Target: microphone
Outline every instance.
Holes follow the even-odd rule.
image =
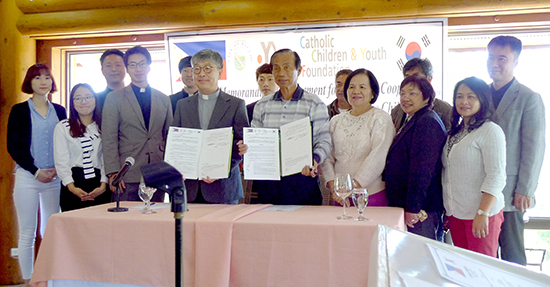
[[[134,158],[132,157],[127,157],[124,165],[121,169],[117,174],[117,175],[113,181],[112,184],[114,186],[118,186],[120,182],[124,176],[135,162]]]

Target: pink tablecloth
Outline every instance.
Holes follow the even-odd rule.
[[[258,211],[266,206],[254,205],[191,205],[184,218],[184,287],[240,286],[343,286],[341,282],[349,282],[348,286],[365,285],[367,281],[369,248],[377,223],[403,229],[403,210],[394,208],[367,208],[365,215],[373,220],[369,222],[339,221],[335,218],[342,210],[338,207],[304,207],[294,212],[274,211]],[[105,210],[114,204],[100,206],[58,214],[51,217],[38,255],[32,280],[34,286],[46,286],[47,280],[79,280],[151,286],[174,287],[174,220],[169,208],[159,209],[154,215],[142,215],[137,208],[124,213],[110,213]],[[120,206],[132,206],[140,203],[123,202]]]
[[[370,207],[365,210],[365,215],[371,221],[361,222],[350,220],[337,220],[336,217],[342,213],[342,207],[324,206],[307,206],[293,212],[269,211],[259,211],[241,219],[234,223],[233,230],[231,266],[231,275],[230,286],[241,287],[270,286],[344,286],[349,287],[366,286],[369,267],[369,257],[371,242],[379,224],[387,225],[405,231],[403,210],[399,208],[386,208]],[[347,212],[357,217],[357,211],[352,209]]]

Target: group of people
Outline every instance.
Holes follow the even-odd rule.
[[[376,101],[379,91],[378,83],[370,71],[362,69],[353,71],[343,70],[336,75],[337,99],[328,106],[331,117],[330,126],[333,148],[331,154],[321,166],[321,172],[325,178],[327,187],[333,192],[333,181],[336,173],[350,173],[354,178],[354,186],[367,187],[370,196],[369,205],[402,207],[405,211],[405,222],[410,232],[442,241],[443,229],[449,228],[454,245],[495,257],[499,248],[501,259],[526,265],[523,235],[524,228],[523,213],[534,204],[534,194],[541,169],[545,146],[545,111],[541,96],[518,82],[513,73],[522,49],[521,40],[510,36],[497,36],[487,46],[488,53],[487,68],[493,82],[490,86],[480,79],[471,76],[457,83],[453,95],[453,106],[435,98],[435,92],[431,85],[433,70],[429,60],[415,58],[405,64],[403,70],[404,79],[400,86],[400,105],[391,110],[391,116],[371,105]],[[342,201],[333,195],[334,200]]]
[[[89,84],[78,84],[72,88],[69,99],[69,119],[64,108],[48,100],[48,95],[57,89],[48,66],[36,64],[29,68],[22,87],[24,93],[33,94],[29,101],[13,105],[8,124],[8,151],[17,164],[15,176],[14,198],[19,224],[19,260],[25,281],[31,278],[38,206],[41,210],[42,234],[49,216],[61,209],[65,211],[109,202],[117,187],[111,184],[129,156],[136,161],[120,183],[121,200],[139,200],[140,167],[163,159],[168,127],[172,126],[202,129],[233,127],[233,147],[229,177],[224,179],[185,180],[188,202],[234,204],[244,196],[239,165],[248,148],[243,142],[243,127],[276,128],[309,116],[312,127],[312,163],[303,167],[302,173],[282,177],[280,181],[254,180],[253,189],[258,194],[257,203],[308,205],[321,205],[322,199],[318,174],[322,174],[326,185],[333,194],[335,173],[352,174],[354,186],[368,188],[370,206],[392,206],[404,208],[406,223],[410,232],[435,239],[442,238],[444,214],[455,245],[496,257],[499,244],[502,258],[522,264],[526,264],[523,246],[523,214],[532,204],[544,151],[544,107],[540,96],[519,83],[512,75],[521,51],[521,42],[514,37],[498,36],[489,43],[487,68],[493,81],[491,86],[474,77],[462,80],[455,87],[452,106],[436,98],[431,83],[433,71],[428,59],[412,59],[403,68],[404,79],[400,87],[400,103],[390,114],[373,106],[379,96],[380,88],[375,75],[367,69],[341,70],[336,75],[336,100],[327,107],[319,97],[306,91],[297,84],[303,68],[299,55],[290,49],[277,50],[256,72],[256,80],[263,95],[258,101],[247,106],[243,100],[227,94],[217,86],[223,70],[223,59],[218,52],[206,48],[180,61],[179,68],[184,86],[182,91],[168,97],[149,85],[147,78],[152,58],[146,49],[138,45],[125,51],[107,50],[100,58],[102,72],[107,82],[107,89],[97,95]],[[157,191],[152,201],[163,201],[164,194]],[[124,86],[126,72],[130,76],[131,84]],[[334,195],[335,201],[346,204]]]

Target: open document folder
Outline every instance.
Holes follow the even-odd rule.
[[[260,128],[244,128],[244,143],[248,145],[248,150],[244,157],[244,178],[248,180],[280,180],[281,176],[285,176],[300,173],[305,165],[311,166],[313,161],[312,144],[312,133],[310,119],[307,117],[282,126],[278,129]]]
[[[230,170],[230,165],[233,142],[233,131],[231,127],[207,130],[196,129],[175,127],[170,127],[168,134],[164,160],[173,166],[182,174],[184,179],[200,179],[208,177],[211,179],[217,179],[228,178]]]

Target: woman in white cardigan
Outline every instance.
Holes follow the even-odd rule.
[[[490,120],[494,112],[493,103],[489,87],[483,80],[474,77],[470,77],[458,82],[454,91],[453,124],[446,144],[442,154],[443,170],[442,174],[443,196],[449,226],[454,245],[460,247],[491,256],[496,257],[498,246],[498,239],[503,218],[504,198],[502,192],[506,182],[505,164],[506,160],[505,136],[501,128]]]
[[[387,206],[388,202],[385,193],[385,184],[382,180],[382,175],[385,165],[386,156],[395,135],[395,131],[390,115],[386,112],[372,106],[379,96],[379,85],[375,76],[369,71],[365,69],[359,69],[352,72],[345,81],[344,88],[344,96],[351,106],[351,110],[344,112],[333,117],[330,122],[330,132],[333,144],[333,149],[330,155],[321,166],[321,171],[327,182],[327,187],[331,190],[332,198],[341,204],[343,200],[334,194],[334,178],[336,173],[349,173],[353,177],[354,187],[365,187],[369,194],[368,206]]]

